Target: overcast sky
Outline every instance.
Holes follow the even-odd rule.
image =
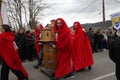
[[[47,9],[44,11],[46,14],[40,21],[40,23],[42,23],[44,27],[47,23],[50,23],[50,20],[58,18],[63,18],[66,22],[69,25],[67,26],[72,26],[72,25],[75,21],[79,21],[81,24],[86,23],[92,23],[102,21],[102,0],[49,0],[46,2],[50,3],[54,3],[54,6],[53,4],[52,8]],[[120,0],[105,0],[106,14],[106,20],[110,20],[110,15],[116,13],[116,12],[120,12]]]

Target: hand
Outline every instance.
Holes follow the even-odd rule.
[[[56,48],[56,45],[54,44],[51,46],[54,48]]]

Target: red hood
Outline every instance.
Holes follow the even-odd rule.
[[[14,42],[14,34],[11,32],[2,32],[4,33],[0,34],[0,56],[7,65],[14,70],[19,70],[26,76],[24,77],[28,77],[28,75],[24,68],[23,69],[22,63],[17,52],[14,47],[13,40]]]
[[[14,41],[14,34],[11,32],[2,32],[4,33],[0,34],[0,38],[3,39],[7,40],[8,41]]]
[[[54,32],[62,33],[66,31],[64,30],[68,30],[69,29],[66,23],[62,18],[58,18],[58,19],[57,18],[54,24]],[[57,29],[57,20],[60,20],[62,21],[62,27],[61,25],[60,29]]]
[[[73,25],[73,27],[74,31],[75,29],[75,34],[81,33],[82,29],[82,25],[77,21],[73,23],[75,24],[75,23],[79,25],[75,28]]]

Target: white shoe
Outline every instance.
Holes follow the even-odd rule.
[[[75,77],[74,75],[70,76],[66,78],[68,80]]]

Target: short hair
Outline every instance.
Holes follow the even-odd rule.
[[[30,33],[30,30],[28,30],[27,29],[26,34]]]
[[[2,25],[1,25],[4,30],[6,31],[4,32],[12,32],[11,27],[9,25],[5,24],[4,24]]]
[[[89,28],[89,31],[93,30],[91,29],[93,28]]]

